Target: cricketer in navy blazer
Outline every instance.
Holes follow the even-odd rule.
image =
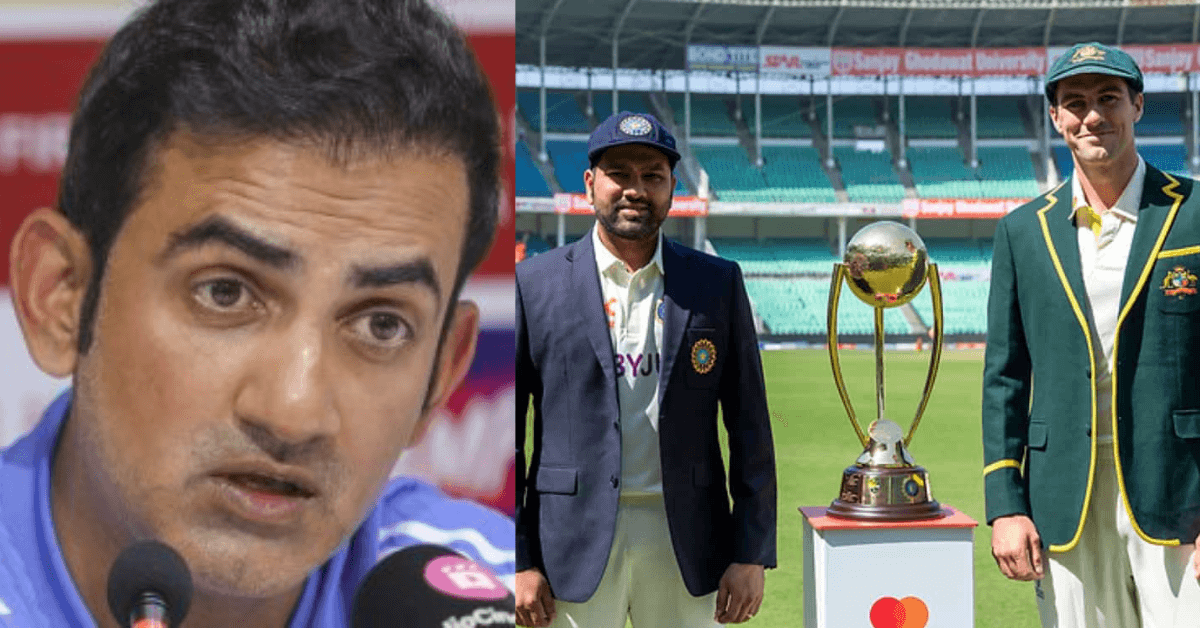
[[[773,444],[758,346],[741,272],[736,264],[663,239],[665,313],[659,391],[659,432],[663,492],[671,540],[683,580],[690,594],[698,596],[714,592],[731,562],[776,566],[776,476]],[[613,348],[605,315],[591,236],[516,265],[517,571],[537,567],[546,575],[555,599],[583,603],[595,592],[604,572],[616,527],[621,469],[621,435]],[[718,439],[717,410],[720,401],[730,450],[728,485]],[[704,339],[715,345],[715,365],[696,368],[692,351]],[[526,471],[524,454],[526,414],[531,397],[534,410],[531,460]]]

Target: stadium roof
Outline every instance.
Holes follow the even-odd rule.
[[[570,67],[612,67],[612,36],[619,35],[618,67],[642,69],[683,69],[687,44],[880,47],[886,46],[973,47],[1067,46],[1083,40],[1115,44],[1194,43],[1200,34],[1200,4],[1175,0],[728,0],[722,2],[686,0],[517,0],[516,57],[519,64],[539,65],[541,37],[545,36],[547,65]]]

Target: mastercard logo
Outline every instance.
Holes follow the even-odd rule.
[[[878,599],[872,606],[870,612],[870,621],[873,628],[923,628],[928,624],[929,612],[927,606],[920,598],[910,596],[900,599],[885,597]]]

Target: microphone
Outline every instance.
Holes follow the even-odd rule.
[[[157,541],[141,541],[124,549],[115,560],[108,577],[108,600],[110,609],[122,628],[174,628],[180,625],[190,606],[193,585],[190,573],[182,557],[170,547]]]
[[[376,565],[367,575],[355,596],[351,628],[444,628],[515,627],[515,597],[489,570],[445,547],[434,545],[416,545],[395,552]]]

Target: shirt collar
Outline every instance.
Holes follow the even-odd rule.
[[[1130,180],[1118,200],[1109,210],[1126,220],[1136,223],[1145,183],[1146,165],[1143,159],[1138,154],[1138,164]],[[1083,192],[1077,171],[1071,178],[1072,202],[1072,209],[1069,217],[1073,222],[1079,208],[1087,205],[1086,198]]]
[[[600,227],[598,221],[594,226],[591,234],[598,272],[602,275],[615,265],[622,272],[625,268],[625,263],[608,250],[599,237],[598,232]],[[656,266],[660,275],[665,276],[665,271],[662,261],[663,236],[660,230],[655,252],[647,266]]]

